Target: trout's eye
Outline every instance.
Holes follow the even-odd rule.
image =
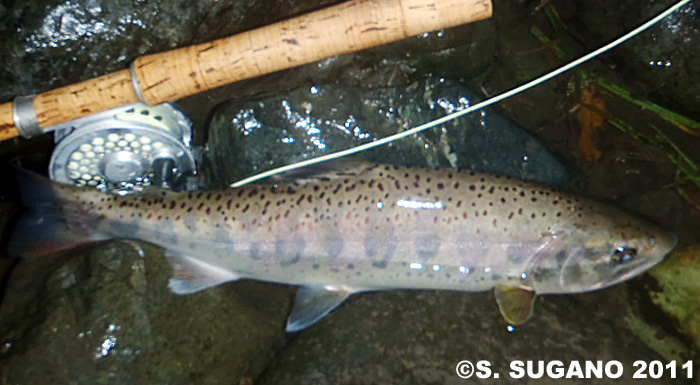
[[[637,254],[637,248],[619,246],[614,249],[612,256],[612,260],[617,263],[626,263],[631,261],[635,258]]]

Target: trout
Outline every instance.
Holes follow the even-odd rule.
[[[187,294],[241,278],[246,278],[301,286],[286,328],[290,332],[300,331],[326,316],[350,295],[361,292],[394,289],[434,289],[468,291],[494,290],[499,308],[509,324],[519,324],[529,319],[536,294],[577,293],[605,288],[628,279],[652,267],[675,247],[675,237],[655,225],[607,205],[521,180],[463,170],[441,170],[380,165],[364,163],[332,172],[220,191],[166,192],[127,196],[107,195],[97,190],[53,183],[36,175],[25,175],[20,184],[29,213],[18,223],[10,248],[17,254],[36,255],[86,242],[114,238],[127,238],[149,242],[164,248],[175,272],[168,285],[176,294]]]

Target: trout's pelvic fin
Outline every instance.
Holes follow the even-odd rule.
[[[286,329],[287,332],[297,332],[310,326],[322,319],[336,308],[350,296],[355,291],[341,290],[327,290],[326,288],[318,286],[302,286],[297,292],[294,307],[292,313],[289,318]]]
[[[169,288],[176,294],[182,295],[194,293],[223,283],[236,280],[241,277],[233,273],[170,249],[167,249],[165,254],[172,266],[174,275],[169,282]]]
[[[495,287],[494,292],[499,309],[506,321],[515,326],[522,324],[528,320],[532,315],[534,303],[536,297],[535,292],[514,286],[499,285]]]

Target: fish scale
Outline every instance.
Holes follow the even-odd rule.
[[[221,191],[132,196],[108,196],[98,192],[65,185],[51,185],[53,195],[71,211],[69,218],[81,218],[100,238],[129,237],[163,246],[179,272],[170,284],[175,292],[188,293],[242,277],[305,286],[296,303],[311,303],[309,311],[295,311],[303,327],[319,319],[350,294],[361,291],[403,288],[481,291],[500,286],[518,288],[537,294],[579,292],[605,287],[628,278],[657,263],[676,244],[674,238],[652,224],[607,205],[520,180],[469,171],[446,170],[363,164],[348,169],[273,184],[255,185]],[[632,262],[619,263],[620,250],[635,250]]]

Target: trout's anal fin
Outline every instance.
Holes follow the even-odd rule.
[[[170,249],[166,249],[166,255],[173,269],[173,278],[170,279],[169,286],[172,292],[180,295],[189,294],[227,282],[236,280],[240,278],[237,274],[228,271]]]
[[[534,302],[536,297],[535,292],[518,287],[500,285],[495,287],[494,292],[499,309],[505,320],[515,326],[522,324],[528,320],[532,316]]]
[[[329,290],[326,288],[318,286],[302,286],[297,292],[294,307],[292,313],[289,318],[286,329],[287,332],[297,332],[310,326],[322,319],[348,298],[354,291],[344,289],[336,290]]]

